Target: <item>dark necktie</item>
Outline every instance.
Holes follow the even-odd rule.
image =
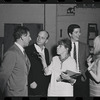
[[[73,52],[74,50],[73,54],[74,53],[73,55],[76,62],[77,62],[76,51],[76,44],[74,42],[74,49]]]

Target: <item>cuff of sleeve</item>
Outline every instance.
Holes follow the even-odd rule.
[[[73,83],[71,83],[72,87],[76,81],[75,79]]]

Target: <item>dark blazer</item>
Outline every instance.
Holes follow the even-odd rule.
[[[89,84],[88,79],[89,77],[87,71],[88,66],[87,65],[87,61],[86,63],[87,58],[89,55],[89,50],[88,45],[84,44],[86,43],[79,42],[79,51],[78,49],[79,53],[78,54],[79,68],[81,71],[82,75],[79,77],[77,79],[76,84],[75,82],[74,93],[75,93],[74,96],[86,96],[84,97],[88,96],[89,92],[88,94],[89,90]]]
[[[85,72],[86,74],[87,68],[87,61],[86,63],[87,58],[89,55],[89,49],[88,45],[84,44],[86,43],[79,42],[79,55],[78,53],[79,59],[78,58],[79,63],[79,67],[84,77],[85,78],[81,81],[85,81],[86,79]]]
[[[40,58],[39,57],[39,53],[37,52],[35,47],[34,44],[29,46],[25,49],[28,56],[30,60],[31,64],[31,68],[29,72],[28,81],[29,91],[29,95],[35,95],[46,96],[49,82],[50,78],[50,76],[45,76],[44,73],[43,66]],[[49,54],[47,49],[45,47],[44,53],[45,51],[45,56],[47,64],[48,66],[49,64]],[[29,85],[33,82],[35,81],[37,84],[37,88],[35,89],[31,89]]]
[[[18,46],[14,44],[9,50],[5,53],[3,61],[0,68],[0,88],[3,93],[5,93],[5,96],[28,96],[27,82],[27,78],[30,67],[30,63],[28,58],[27,62],[24,55],[18,47]],[[27,63],[28,61],[28,65]]]

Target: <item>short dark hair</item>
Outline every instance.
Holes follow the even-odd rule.
[[[71,33],[73,32],[75,28],[80,28],[80,26],[76,24],[71,24],[70,26],[69,24],[67,31],[69,36],[70,36],[69,33],[73,34]]]
[[[20,38],[23,34],[26,35],[28,34],[26,33],[30,31],[29,30],[27,27],[23,26],[17,26],[14,30],[13,37],[14,35],[14,39],[15,41]]]
[[[58,41],[58,45],[64,45],[65,48],[68,48],[68,52],[69,54],[72,48],[71,44],[71,40],[67,38],[64,39],[60,39],[62,40]]]

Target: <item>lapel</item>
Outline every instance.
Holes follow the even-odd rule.
[[[80,42],[79,41],[78,52],[78,60],[80,63],[79,59],[80,60],[81,48]]]
[[[32,51],[32,55],[33,55],[40,59],[39,56],[40,56],[35,47],[33,43]]]
[[[77,60],[81,60],[81,59],[83,55],[84,47],[82,43],[80,41],[79,44],[79,49],[78,47],[79,54],[78,55],[79,59]]]
[[[30,64],[31,66],[30,61],[26,53],[25,52],[24,58],[26,65],[28,73],[30,69]]]
[[[79,67],[82,72],[83,68],[80,63],[81,63],[82,57],[84,53],[82,52],[84,51],[83,46],[81,42],[79,42],[79,47],[78,52],[79,50],[78,57]]]
[[[27,57],[27,61],[24,54],[22,52],[19,48],[15,43],[14,46],[19,55],[21,56],[23,60],[25,61],[26,64],[27,72],[29,72],[29,69],[30,69],[30,61],[29,61],[28,57]],[[27,55],[26,55],[27,56]]]
[[[48,57],[47,53],[47,49],[45,47],[44,52],[47,65],[49,64],[48,59],[47,55]]]

